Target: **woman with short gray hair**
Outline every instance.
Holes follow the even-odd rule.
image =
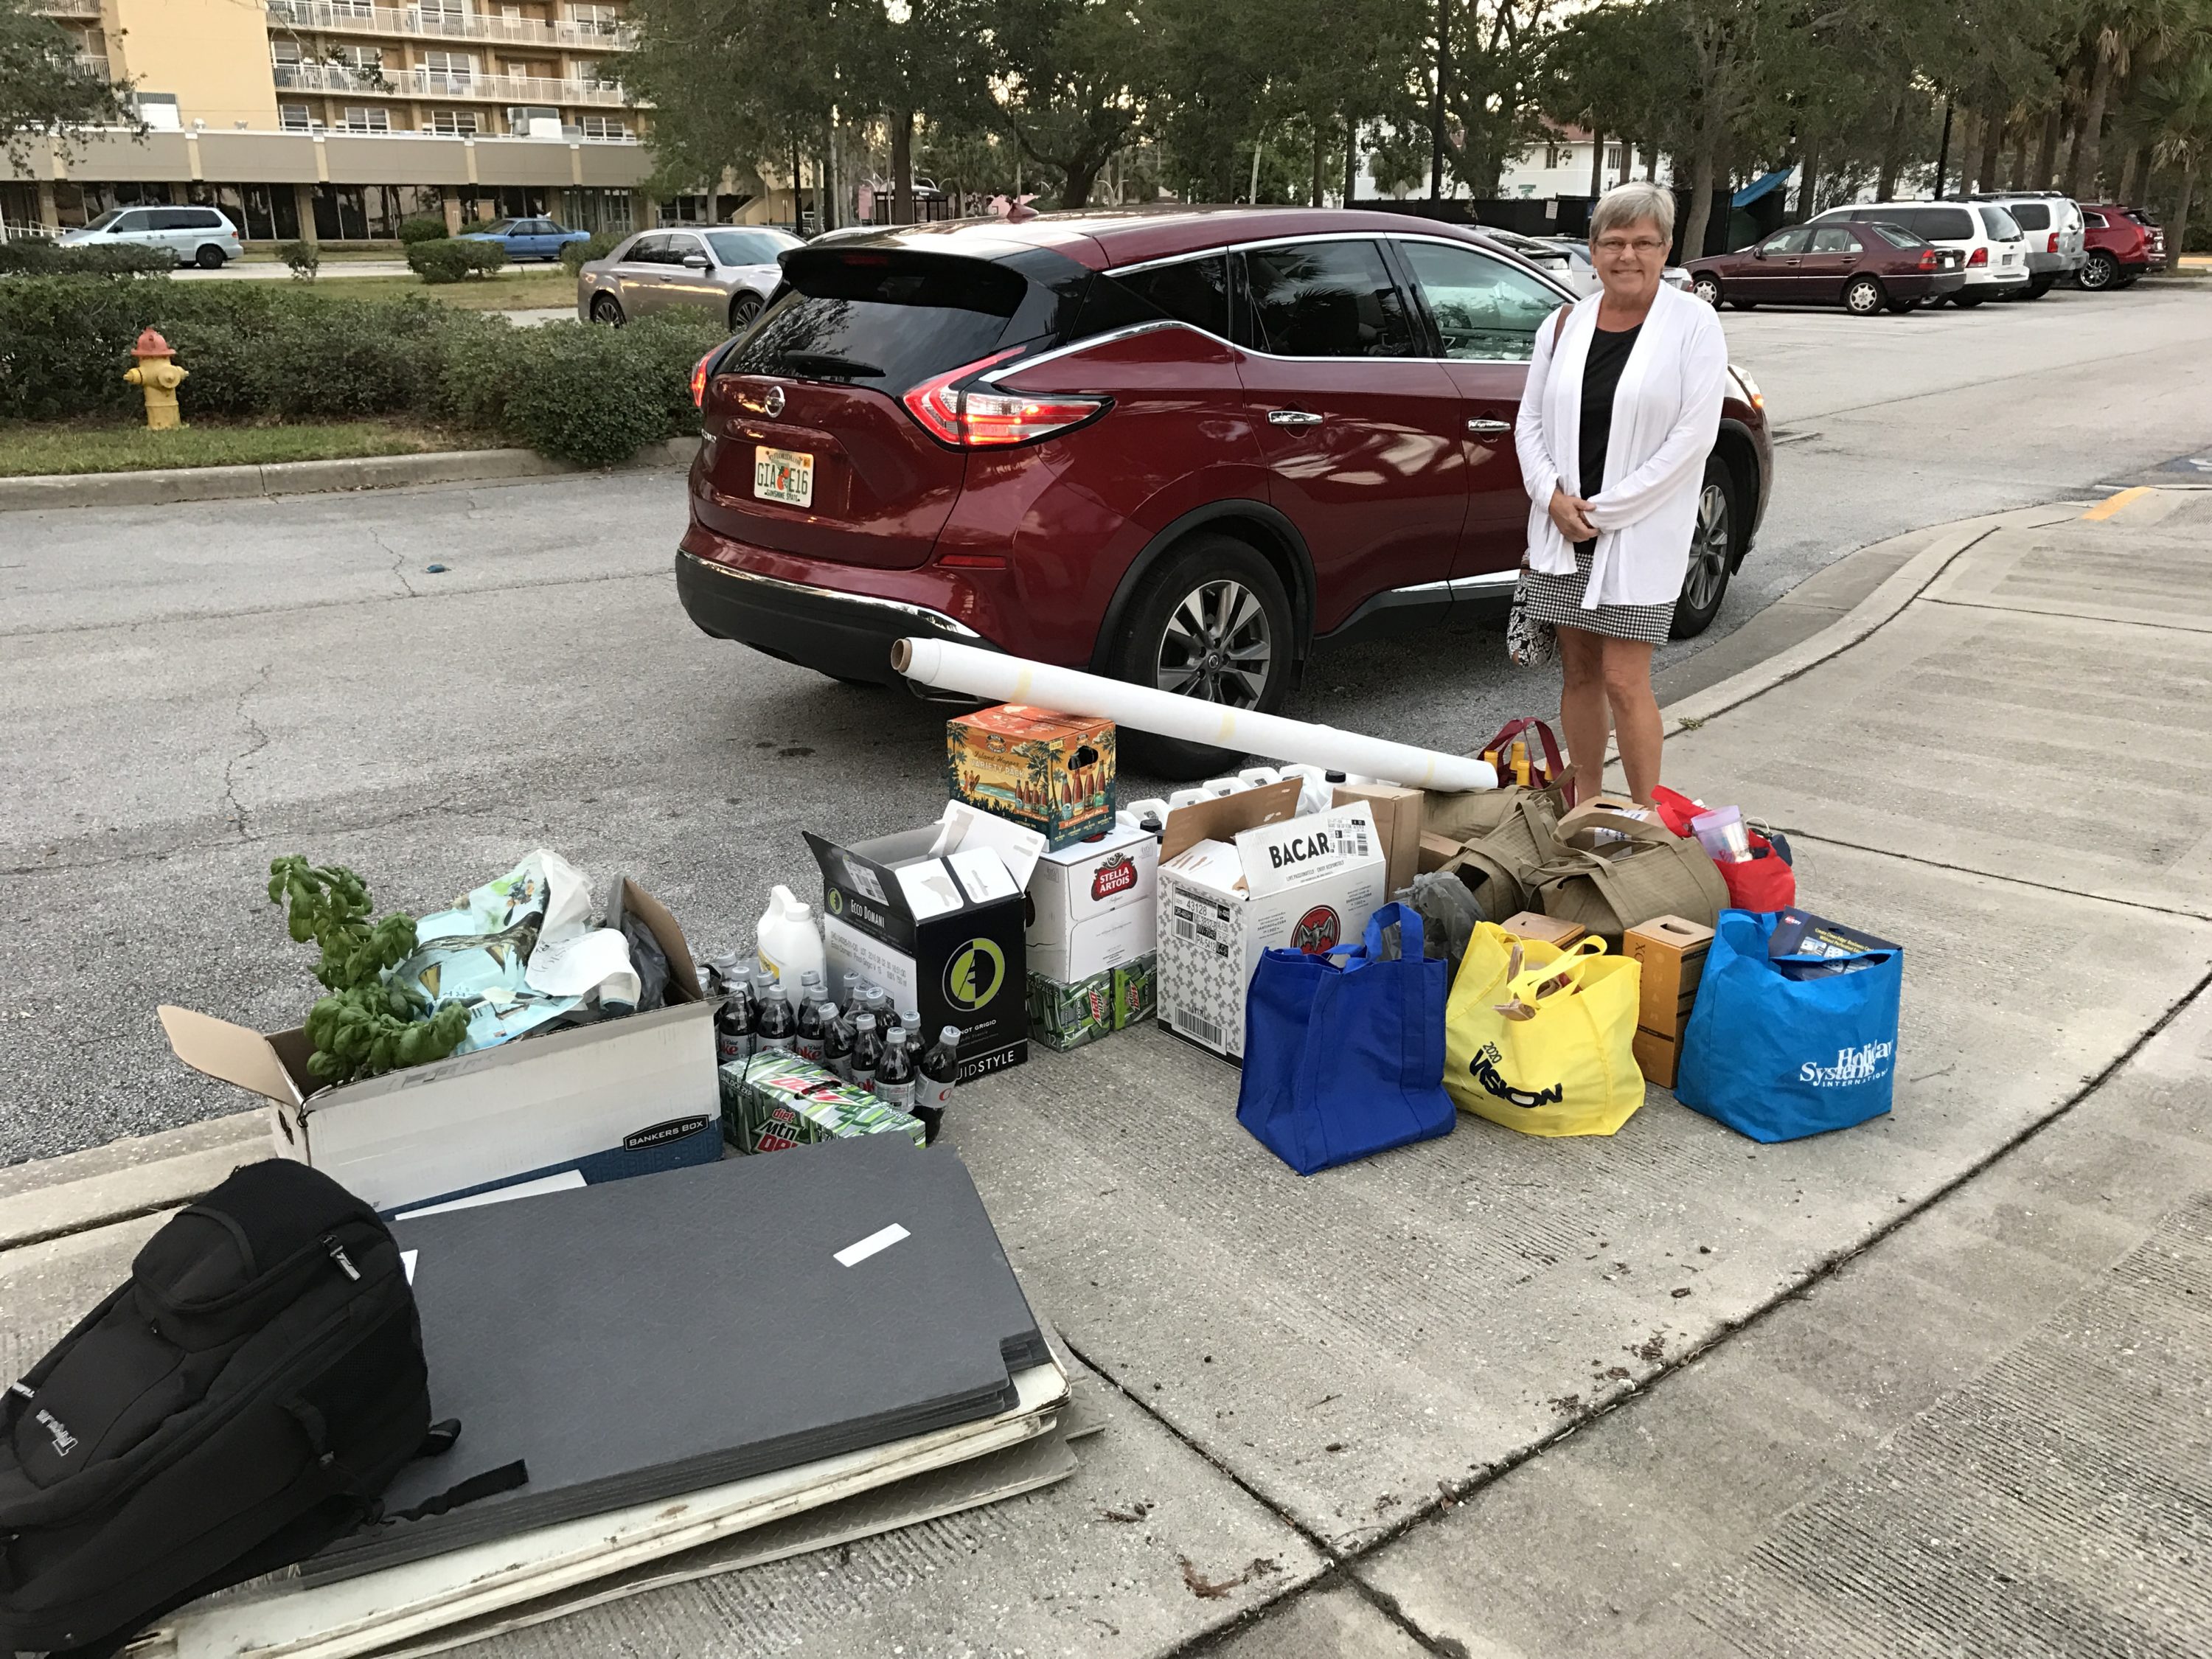
[[[1522,596],[1528,618],[1556,627],[1564,672],[1560,721],[1579,795],[1600,790],[1609,726],[1617,737],[1630,794],[1649,805],[1659,783],[1662,725],[1650,678],[1653,647],[1668,638],[1687,565],[1705,460],[1717,434],[1727,368],[1725,340],[1711,308],[1662,281],[1675,221],[1673,195],[1649,181],[1623,184],[1601,197],[1592,213],[1589,243],[1601,290],[1565,307],[1539,331],[1516,421],[1516,444],[1531,506]]]

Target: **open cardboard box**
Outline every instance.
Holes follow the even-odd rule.
[[[684,934],[668,910],[634,881],[623,879],[615,910],[642,920],[669,960],[668,1006],[550,1035],[526,1037],[473,1053],[336,1087],[325,1086],[309,1073],[310,1046],[301,1028],[267,1035],[191,1010],[164,1005],[158,1011],[174,1054],[188,1066],[269,1100],[277,1152],[317,1167],[380,1212],[463,1196],[530,1179],[570,1177],[567,1184],[588,1183],[711,1160],[720,1156],[720,1104],[710,1005],[704,1000]]]

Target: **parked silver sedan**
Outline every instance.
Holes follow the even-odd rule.
[[[646,231],[629,238],[604,259],[584,263],[579,270],[576,304],[579,319],[617,325],[633,318],[667,309],[699,309],[722,319],[732,331],[750,324],[781,281],[780,254],[803,245],[799,238],[770,228],[703,228]]]

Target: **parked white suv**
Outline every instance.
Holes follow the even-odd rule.
[[[219,210],[205,207],[143,206],[110,210],[82,228],[64,233],[58,240],[63,246],[135,245],[171,252],[179,265],[192,264],[212,270],[243,253],[237,228]]]
[[[2050,191],[2028,192],[1977,192],[1974,203],[2002,206],[2027,235],[2027,255],[2030,280],[2027,291],[2014,297],[2037,299],[2062,282],[2072,280],[2087,262],[2084,216],[2079,204],[2061,191]]]
[[[1826,210],[1811,222],[1844,218],[1894,224],[1939,246],[1960,250],[1963,262],[1965,283],[1949,301],[1960,308],[1970,308],[1992,298],[2027,293],[2031,280],[2026,234],[2004,207],[1990,204],[1943,201],[1922,201],[1905,203],[1851,204]]]

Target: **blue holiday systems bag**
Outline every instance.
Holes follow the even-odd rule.
[[[1280,948],[1262,952],[1248,993],[1238,1121],[1302,1176],[1451,1131],[1457,1115],[1442,1085],[1449,969],[1445,961],[1425,958],[1421,920],[1410,906],[1385,904],[1368,921],[1363,945],[1344,952],[1340,968],[1328,956]],[[1395,955],[1385,935],[1394,927],[1397,933]]]
[[[1852,953],[1769,956],[1769,939],[1788,912],[1759,913],[1732,909],[1721,913],[1685,1036],[1675,1095],[1681,1103],[1762,1143],[1790,1140],[1851,1126],[1890,1110],[1899,1029],[1904,951],[1896,946]]]

